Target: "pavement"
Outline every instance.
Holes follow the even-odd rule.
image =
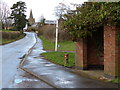
[[[68,68],[58,65],[52,63],[47,60],[43,59],[45,58],[40,55],[40,54],[44,52],[47,52],[43,50],[42,41],[38,38],[37,37],[37,42],[35,46],[31,49],[29,54],[25,56],[25,57],[21,63],[20,66],[21,69],[30,74],[36,77],[44,82],[50,86],[54,88],[118,88],[118,85],[116,84],[105,82],[103,82],[92,79],[84,77],[84,75],[82,75],[74,73],[72,69]],[[77,72],[79,72],[78,70]]]
[[[102,70],[83,70],[75,68],[76,69],[72,69],[71,71],[82,76],[86,77],[87,78],[91,78],[97,80],[99,80],[103,82],[109,82],[114,79],[109,78],[106,78],[104,75],[104,71]]]

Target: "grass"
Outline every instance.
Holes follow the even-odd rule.
[[[71,41],[65,41],[61,42],[58,42],[58,43],[60,46],[61,47],[57,49],[60,51],[75,51],[75,43]],[[45,50],[54,50],[55,46],[55,43],[50,41],[50,40],[45,39],[43,36],[39,36],[39,37],[43,42],[43,46]]]
[[[46,58],[44,59],[46,59],[56,64],[63,65],[61,66],[71,67],[75,66],[75,60],[74,62],[75,58],[75,53],[71,52],[47,52],[40,54]],[[64,54],[68,54],[68,63],[66,64],[65,65]]]
[[[16,31],[8,30],[0,30],[0,31],[9,32],[14,32]]]
[[[47,52],[40,54],[46,58],[44,59],[46,59],[56,64],[63,65],[61,66],[71,67],[75,66],[75,60],[74,62],[75,58],[75,53],[71,52]],[[70,41],[63,41],[65,42],[61,42],[57,43],[60,45],[60,48],[58,48],[58,51],[74,51],[75,46],[74,42]],[[50,40],[45,39],[43,36],[39,36],[39,37],[43,42],[43,46],[45,50],[54,50],[55,44],[55,43],[50,41]],[[68,54],[69,55],[68,58],[68,63],[66,64],[65,65],[64,54]]]
[[[120,85],[120,77],[117,78],[113,80],[112,81],[112,82],[117,83],[119,83]]]
[[[0,45],[2,45],[10,43],[20,39],[24,37],[26,35],[24,34],[20,35],[18,38],[14,39],[4,39],[0,40]]]
[[[46,50],[54,50],[54,45],[56,44],[44,38],[43,36],[39,36],[39,37],[43,42],[43,48]]]

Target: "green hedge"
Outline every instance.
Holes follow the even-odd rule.
[[[18,31],[13,31],[9,32],[5,31],[0,31],[0,32],[2,35],[2,39],[15,39],[17,38],[22,34]]]

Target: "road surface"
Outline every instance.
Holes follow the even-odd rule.
[[[0,90],[1,90],[2,86],[2,48],[0,48]]]
[[[36,42],[35,33],[30,32],[26,32],[26,36],[22,39],[12,43],[1,46],[0,47],[0,51],[2,48],[2,57],[0,55],[0,59],[1,57],[2,59],[2,62],[1,59],[0,60],[0,64],[2,63],[2,88],[9,88],[10,83],[13,79],[16,73],[17,73],[17,69],[21,59],[20,59],[26,52],[27,54],[27,52],[35,43]]]

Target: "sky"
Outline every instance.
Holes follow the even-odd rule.
[[[26,13],[28,19],[30,12],[30,11],[32,8],[33,16],[34,17],[36,22],[40,21],[40,17],[43,16],[48,20],[56,20],[55,13],[55,8],[59,3],[63,2],[68,5],[71,5],[71,9],[75,8],[76,7],[72,7],[74,6],[69,3],[79,4],[83,4],[81,3],[85,2],[89,0],[0,0],[2,1],[6,3],[8,3],[6,4],[10,7],[12,7],[13,4],[19,1],[22,1],[26,3],[27,8]]]

